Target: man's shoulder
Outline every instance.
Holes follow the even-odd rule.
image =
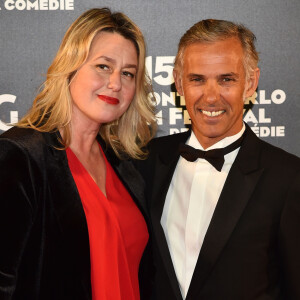
[[[248,164],[252,163],[254,164],[258,163],[258,167],[259,166],[272,174],[292,174],[300,172],[300,158],[290,153],[283,149],[269,143],[263,140],[256,136],[254,132],[249,128],[247,128],[246,137],[244,147],[242,146],[241,152],[239,156],[239,161],[244,163],[245,161]]]
[[[262,149],[262,160],[267,161],[274,164],[274,163],[278,165],[279,164],[292,167],[292,168],[296,168],[300,170],[300,158],[294,154],[290,153],[283,149],[269,143],[265,141],[259,140],[261,141]]]
[[[279,169],[284,168],[300,170],[300,158],[295,155],[290,153],[283,149],[269,143],[257,137],[255,133],[246,125],[246,136],[244,144],[242,147],[241,155],[239,157],[244,161],[254,161],[258,160],[259,165],[264,168],[268,168],[272,169],[277,168]]]

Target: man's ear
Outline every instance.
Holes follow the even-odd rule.
[[[258,68],[256,68],[250,75],[246,83],[246,92],[245,96],[247,97],[251,97],[253,95],[257,88],[259,80],[260,74],[260,69]]]
[[[179,71],[174,69],[173,71],[173,75],[175,83],[175,84],[177,91],[180,95],[180,96],[184,96],[182,85],[182,81],[180,72]]]

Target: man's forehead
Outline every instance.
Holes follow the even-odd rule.
[[[242,63],[244,56],[243,50],[239,40],[235,38],[225,40],[207,43],[194,43],[189,45],[185,50],[183,58],[183,65],[190,68],[195,68],[200,65],[210,67],[208,66],[213,65],[220,66],[228,64],[238,64]]]
[[[185,53],[196,49],[204,51],[213,47],[213,48],[220,49],[227,48],[229,47],[238,50],[243,50],[242,44],[240,40],[236,37],[229,37],[222,39],[218,39],[214,41],[204,41],[194,42],[186,46],[184,51],[184,55]]]

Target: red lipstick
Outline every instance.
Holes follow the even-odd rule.
[[[119,104],[119,99],[112,97],[111,97],[104,95],[98,95],[98,97],[99,99],[104,101],[109,104],[115,105]]]

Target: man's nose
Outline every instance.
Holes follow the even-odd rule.
[[[122,86],[120,73],[118,72],[113,72],[109,77],[108,88],[112,89],[114,91],[118,91],[120,90]]]
[[[220,90],[219,92],[219,87],[217,83],[213,81],[208,81],[205,86],[205,90],[204,91],[205,97],[208,102],[214,102],[218,100],[219,98]]]

